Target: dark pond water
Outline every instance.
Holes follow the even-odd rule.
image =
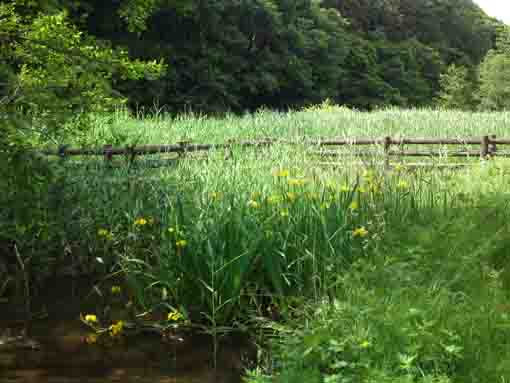
[[[88,334],[79,321],[48,324],[40,324],[32,330],[30,336],[18,335],[15,328],[2,326],[4,335],[0,337],[0,382],[104,382],[170,382],[174,383],[211,382],[239,383],[243,367],[243,345],[231,341],[220,346],[215,361],[212,342],[209,337],[194,335],[184,336],[178,340],[162,341],[160,336],[142,334],[131,337],[124,337],[111,342],[90,344],[86,341]]]
[[[125,335],[112,339],[105,334],[95,343],[86,342],[92,331],[79,320],[80,313],[104,309],[104,303],[79,299],[63,285],[54,291],[47,290],[37,298],[37,304],[33,305],[34,311],[43,307],[46,314],[43,319],[34,319],[28,323],[20,320],[23,304],[14,300],[0,302],[0,383],[42,382],[57,383],[63,382],[106,383],[110,382],[201,383],[241,383],[241,375],[248,362],[251,348],[245,336],[224,338],[218,345],[216,356],[214,352],[214,344],[210,336],[187,332],[177,332],[169,337],[156,332],[143,332]]]
[[[131,337],[125,336],[114,341],[89,344],[87,340],[88,332],[79,321],[55,323],[40,323],[33,327],[29,336],[25,336],[13,326],[2,325],[3,334],[0,338],[0,382],[134,382],[165,382],[170,383],[215,382],[238,383],[246,360],[245,344],[231,340],[220,345],[215,359],[212,341],[209,337],[197,335],[185,335],[178,339],[162,340],[160,336],[152,334],[139,334]]]

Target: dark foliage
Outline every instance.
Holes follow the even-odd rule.
[[[129,32],[127,26],[116,17],[124,2],[108,2],[89,0],[75,12],[76,20],[86,11],[88,16],[84,28],[97,37],[128,48],[133,57],[145,59],[164,58],[169,65],[168,73],[157,81],[117,81],[116,88],[129,97],[132,106],[165,105],[170,111],[195,110],[213,112],[253,110],[262,107],[279,108],[298,107],[327,99],[358,108],[367,109],[387,105],[410,106],[428,106],[438,95],[440,74],[450,63],[474,68],[494,45],[498,23],[484,14],[471,0],[325,0],[320,5],[310,0],[227,0],[162,2],[147,20],[147,28],[140,33]]]

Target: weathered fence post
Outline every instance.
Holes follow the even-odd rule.
[[[489,148],[489,154],[492,156],[496,156],[497,149],[497,145],[495,142],[497,138],[497,137],[494,133],[492,136],[491,134],[490,140],[491,140]]]
[[[480,159],[484,161],[487,157],[489,153],[489,136],[483,136],[481,139],[480,155]]]
[[[183,157],[186,153],[186,146],[192,142],[188,140],[184,140],[182,141],[178,141],[177,143],[180,147],[179,151],[178,152],[178,157]]]
[[[62,161],[66,159],[66,149],[67,149],[69,145],[61,145],[58,149],[58,155]]]
[[[132,166],[135,160],[136,155],[135,146],[136,145],[131,145],[126,148],[126,154],[128,157],[128,162],[129,166]]]
[[[111,163],[113,156],[112,150],[113,146],[111,145],[104,145],[103,150],[104,154],[104,158],[106,162],[107,165],[111,165]]]
[[[384,138],[384,154],[385,158],[384,163],[385,166],[388,170],[390,163],[390,157],[389,153],[392,142],[392,141],[391,137],[387,136],[385,137]]]

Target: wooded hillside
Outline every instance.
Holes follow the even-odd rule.
[[[249,0],[119,0],[45,1],[38,5],[18,0],[13,2],[17,13],[22,17],[54,14],[65,9],[67,19],[77,30],[107,46],[127,48],[131,59],[164,60],[169,69],[161,77],[149,76],[134,76],[112,75],[113,88],[128,98],[132,106],[164,105],[171,111],[195,110],[213,112],[254,110],[261,107],[276,108],[297,107],[330,99],[335,102],[362,109],[372,109],[379,106],[392,105],[407,107],[432,105],[437,101],[441,76],[452,63],[464,68],[467,79],[476,85],[477,66],[494,46],[501,24],[488,16],[471,0]],[[20,72],[23,62],[11,58],[11,66]]]

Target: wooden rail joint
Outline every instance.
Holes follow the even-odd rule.
[[[497,136],[494,134],[490,136],[489,148],[488,148],[490,157],[491,156],[495,156],[497,153],[497,142],[496,144]]]
[[[105,144],[103,148],[104,158],[107,164],[111,164],[111,162],[113,158],[113,151],[112,153],[113,146],[110,144],[106,145]]]
[[[61,145],[58,149],[58,155],[61,159],[65,159],[66,157],[66,151],[69,146],[70,145],[63,144],[65,145]]]
[[[128,157],[128,161],[129,165],[132,165],[134,163],[136,156],[136,147],[135,145],[131,145],[126,148],[126,154]]]
[[[178,141],[177,143],[178,147],[179,145],[178,156],[181,157],[185,155],[187,151],[187,148],[191,143],[193,141],[189,140],[180,140],[182,141]]]
[[[489,136],[485,135],[487,136],[482,136],[481,140],[480,153],[480,158],[483,160],[487,159],[488,156],[490,152],[489,151]]]

